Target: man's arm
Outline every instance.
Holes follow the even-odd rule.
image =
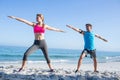
[[[66,25],[67,27],[72,29],[82,34],[84,34],[84,31],[80,29],[70,26],[71,25]]]
[[[29,26],[34,26],[34,23],[21,18],[13,16],[7,16],[10,18],[15,19],[26,24],[31,25]]]
[[[109,41],[100,36],[96,34],[95,33],[95,37],[96,37],[106,42],[107,42]]]

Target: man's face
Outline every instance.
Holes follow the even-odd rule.
[[[92,29],[92,27],[90,26],[86,26],[86,30],[88,31],[91,31]]]

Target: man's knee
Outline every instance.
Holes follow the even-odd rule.
[[[92,59],[94,60],[92,61],[97,62],[97,59],[95,58]]]

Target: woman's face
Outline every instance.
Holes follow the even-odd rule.
[[[39,16],[37,16],[36,19],[37,22],[42,22],[42,18]]]

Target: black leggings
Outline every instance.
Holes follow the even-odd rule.
[[[47,46],[45,40],[35,40],[33,45],[29,48],[27,50],[24,54],[23,60],[26,61],[28,56],[29,55],[33,53],[35,51],[39,49],[41,49],[47,62],[47,63],[51,63],[50,62],[48,55],[48,51]]]

